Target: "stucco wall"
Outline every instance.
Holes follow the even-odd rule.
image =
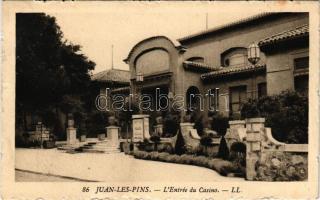
[[[155,37],[155,38],[143,40],[135,46],[127,62],[129,66],[131,74],[131,79],[135,78],[136,72],[136,67],[135,65],[138,58],[145,53],[149,52],[149,54],[152,50],[156,51],[159,51],[160,49],[167,52],[169,56],[169,67],[168,71],[172,71],[175,66],[176,68],[177,64],[178,56],[178,52],[173,43],[165,37]],[[154,61],[157,65],[157,59],[160,59],[156,57]],[[159,72],[163,71],[163,69],[159,69],[159,71],[153,71],[155,72]]]
[[[154,49],[150,51],[148,51],[142,54],[137,58],[136,59],[135,66],[137,71],[143,72],[145,76],[146,75],[151,74],[156,72],[169,70],[170,57],[167,51],[163,49]]]
[[[285,17],[272,21],[264,21],[260,23],[257,23],[239,28],[232,29],[232,31],[221,33],[206,37],[201,40],[195,41],[191,43],[181,44],[188,48],[184,54],[184,58],[199,56],[204,57],[205,63],[215,66],[220,66],[221,61],[220,58],[221,53],[233,47],[247,47],[253,42],[257,42],[265,38],[275,34],[286,30],[293,29],[304,24],[308,24],[308,16],[305,14],[298,14],[290,16]],[[265,63],[265,57],[262,53],[262,58],[260,63]]]
[[[270,95],[278,94],[282,91],[287,90],[294,90],[294,78],[293,74],[294,68],[294,60],[295,58],[308,56],[308,52],[309,53],[307,48],[299,48],[301,49],[297,49],[285,50],[279,51],[272,54],[267,55],[268,57],[267,61],[266,62],[267,66],[267,70],[266,79],[268,84],[267,85],[267,94]]]
[[[209,89],[219,88],[219,95],[220,93],[219,102],[219,112],[225,116],[229,116],[229,112],[227,108],[229,105],[228,106],[229,98],[229,91],[230,87],[239,86],[244,86],[244,84],[247,88],[247,99],[251,98],[251,93],[255,91],[257,96],[257,91],[258,89],[257,84],[266,82],[266,79],[264,74],[258,74],[255,78],[255,88],[252,88],[252,81],[253,77],[250,74],[245,76],[237,78],[230,78],[226,77],[222,78],[221,77],[219,81],[213,81],[209,83],[204,85],[203,92],[207,94]],[[209,106],[209,102],[207,99],[206,103],[207,109]]]

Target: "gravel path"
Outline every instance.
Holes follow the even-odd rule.
[[[65,153],[56,149],[16,149],[16,159],[15,168],[17,169],[24,170],[46,174],[61,176],[94,181],[113,182],[122,182],[127,181],[131,182],[148,181],[172,181],[176,182],[195,181],[217,181],[226,182],[245,181],[241,178],[223,177],[213,170],[208,169],[201,167],[160,162],[135,159],[131,156],[126,155],[122,153],[108,154],[81,153],[75,154],[71,154]],[[18,179],[26,181],[28,179],[22,176],[18,176]],[[31,179],[37,179],[36,177],[30,176]],[[41,175],[37,178],[41,181]]]

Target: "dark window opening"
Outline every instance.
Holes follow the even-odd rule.
[[[259,83],[258,86],[258,98],[260,98],[267,95],[267,91],[266,84],[265,82],[263,83]]]
[[[246,102],[247,100],[247,87],[245,86],[235,86],[237,87],[233,87],[229,88],[229,97],[230,107],[231,115],[238,113],[239,115],[241,108],[242,104]]]
[[[294,69],[296,70],[309,68],[309,57],[300,57],[302,58],[298,58],[294,59]]]
[[[294,86],[296,91],[303,95],[308,95],[308,88],[309,76],[307,75],[303,75],[305,76],[299,76],[295,77],[294,82]]]

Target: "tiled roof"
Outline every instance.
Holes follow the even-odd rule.
[[[246,23],[263,18],[267,16],[274,15],[278,14],[276,13],[263,13],[256,15],[243,19],[230,23],[219,26],[203,31],[181,38],[177,40],[181,43],[182,43],[185,41],[204,35],[210,34],[214,32],[219,31],[224,29],[233,27],[241,24]]]
[[[306,24],[305,25],[294,28],[296,29],[289,30],[279,33],[276,34],[266,38],[262,40],[258,43],[260,47],[261,46],[262,46],[275,43],[281,41],[289,39],[296,38],[304,36],[307,36],[309,33],[309,26],[310,25]]]
[[[230,75],[240,73],[248,72],[256,70],[264,70],[266,67],[266,65],[262,65],[258,64],[259,65],[250,65],[239,67],[226,67],[220,70],[202,74],[200,77],[203,80],[209,79],[210,78],[222,76],[226,75]]]
[[[220,68],[221,67],[216,67],[210,66],[204,63],[188,61],[184,61],[183,64],[184,68],[187,69],[195,70],[200,71],[204,71],[208,72],[210,71],[219,70]]]
[[[114,69],[109,69],[111,70],[106,70],[93,75],[91,79],[99,82],[111,82],[126,83],[130,84],[130,72],[126,70]]]

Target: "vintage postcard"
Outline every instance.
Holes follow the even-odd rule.
[[[84,1],[74,2],[4,1],[2,10],[1,127],[1,199],[197,199],[202,200],[231,199],[314,199],[318,198],[319,109],[319,3],[310,1],[280,2],[151,2]]]

